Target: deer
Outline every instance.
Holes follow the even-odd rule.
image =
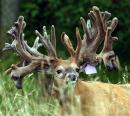
[[[85,21],[82,17],[80,18],[82,26],[83,26],[84,34],[85,32],[82,42],[82,47],[80,51],[80,58],[81,62],[85,62],[84,65],[88,64],[92,64],[94,65],[102,59],[103,59],[105,66],[110,70],[119,68],[119,63],[117,59],[118,59],[111,47],[106,47],[110,45],[106,44],[108,45],[105,47],[104,47],[100,54],[96,54],[96,51],[98,47],[105,37],[106,28],[111,21],[106,21],[109,19],[110,15],[110,13],[106,12],[100,12],[99,8],[94,6],[93,9],[93,11],[90,11],[89,15],[92,20],[93,26],[91,27],[92,26],[87,27]],[[13,72],[15,72],[14,69],[16,69],[16,66],[24,66],[28,64],[28,58],[26,58],[20,54],[19,53],[18,47],[21,42],[21,48],[25,50],[27,53],[36,58],[37,57],[46,57],[47,62],[49,62],[49,58],[44,55],[37,50],[40,46],[44,45],[48,50],[48,54],[51,52],[47,46],[47,42],[45,42],[46,39],[43,42],[43,38],[47,38],[48,38],[48,37],[45,25],[43,28],[43,32],[45,36],[41,38],[41,35],[38,36],[40,37],[37,37],[34,43],[33,47],[30,47],[24,39],[24,33],[22,32],[26,26],[26,22],[25,21],[21,21],[23,22],[22,26],[20,23],[20,20],[24,20],[24,17],[19,17],[18,21],[16,22],[14,27],[7,32],[7,34],[11,36],[13,40],[12,39],[12,44],[6,43],[4,48],[3,51],[8,50],[14,50],[21,58],[21,62],[16,65],[12,65],[6,72],[8,74],[9,72],[16,81],[17,79],[16,87],[20,89],[22,88],[22,82],[23,74],[21,74],[18,76],[14,76]],[[51,31],[51,36],[50,38],[56,38],[55,35],[55,30],[54,26],[52,26]],[[112,21],[111,25],[115,26],[112,28],[115,28],[117,24],[118,20],[115,17]],[[17,31],[17,35],[16,34],[16,30],[21,28],[21,36],[18,43],[17,36],[20,35],[20,33],[18,32]],[[48,69],[50,73],[51,72],[49,69],[50,64],[45,64],[44,71],[46,72]],[[107,43],[110,43],[112,42],[114,38],[118,38],[116,37],[111,37],[113,38],[109,39]],[[52,44],[56,47],[55,39],[51,39]],[[94,45],[92,44],[97,44],[97,48],[94,49],[96,50],[91,50],[91,47],[92,49]],[[41,43],[39,43],[39,39],[40,39]],[[53,48],[52,51],[54,52]],[[16,45],[17,42],[17,46]]]
[[[34,44],[31,48],[27,43],[27,42],[24,38],[25,36],[23,32],[26,26],[26,23],[23,16],[19,16],[18,20],[17,21],[14,25],[7,33],[12,39],[12,43],[5,43],[5,45],[3,49],[3,51],[12,50],[20,57],[20,62],[16,64],[12,64],[10,68],[5,71],[5,74],[11,75],[9,76],[16,81],[16,86],[18,89],[22,89],[22,81],[24,77],[30,73],[35,72],[39,72],[44,71],[45,74],[47,74],[51,73],[51,58],[56,57],[56,52],[54,48],[56,47],[55,44],[55,28],[53,24],[51,27],[51,34],[50,38],[49,37],[47,34],[46,28],[47,27],[43,26],[43,33],[44,35],[42,39],[40,34],[39,37],[37,36],[34,42]],[[44,46],[47,50],[48,55],[45,55],[39,52],[38,49],[40,46]],[[51,38],[51,41],[50,41],[52,44],[49,43],[49,44],[48,46],[48,40]],[[39,32],[37,31],[34,33],[39,34]],[[39,44],[39,39],[42,42],[40,43]],[[50,45],[52,45],[51,48],[49,45]],[[49,91],[48,89],[47,91]],[[49,79],[48,80],[49,82]]]
[[[129,116],[130,114],[129,109],[130,111],[130,97],[129,84],[113,84],[100,82],[88,81],[88,82],[80,80],[79,70],[80,72],[80,51],[82,47],[82,41],[79,30],[77,27],[76,29],[77,46],[75,50],[69,38],[65,32],[64,31],[61,35],[61,41],[62,43],[68,51],[70,55],[70,57],[66,59],[55,57],[51,63],[52,63],[52,71],[53,83],[52,90],[51,94],[58,100],[60,108],[59,108],[61,112],[61,116],[112,116],[110,115],[116,116],[114,115],[123,116]],[[105,37],[104,46],[108,44],[111,34],[113,30],[111,24],[107,29]]]
[[[119,18],[115,17],[111,20],[109,20],[111,16],[111,13],[107,12],[109,11],[101,12],[100,10],[97,6],[93,6],[92,10],[88,13],[88,15],[90,19],[87,20],[87,24],[82,16],[80,19],[81,23],[83,28],[84,34],[82,42],[82,45],[80,53],[80,60],[86,63],[86,64],[90,64],[95,66],[97,64],[102,61],[103,61],[105,66],[109,71],[116,70],[120,70],[120,65],[118,57],[115,53],[112,46],[113,41],[118,40],[118,38],[116,37],[109,36],[109,38],[107,39],[105,39],[107,28],[107,27],[111,27],[112,28],[112,32],[114,31],[118,23],[118,19]],[[100,53],[96,53],[98,49],[103,42],[104,41],[106,41]]]
[[[58,100],[60,105],[61,115],[62,116],[116,116],[114,115],[121,116],[129,116],[130,114],[130,95],[129,84],[122,85],[99,82],[89,81],[88,82],[80,80],[79,72],[80,66],[79,59],[80,51],[82,43],[78,28],[76,30],[77,43],[77,47],[75,51],[68,36],[64,33],[62,33],[61,37],[61,41],[68,51],[71,57],[66,60],[56,59],[55,60],[54,64],[52,64],[53,68],[53,75],[54,81],[52,89],[52,95],[56,97]],[[105,44],[107,43],[106,39],[109,39],[110,34],[111,36],[112,28],[108,26],[106,33],[105,40]],[[75,107],[78,106],[78,108]]]
[[[82,43],[78,28],[77,30],[76,28],[77,46],[76,50],[74,50],[72,45],[67,35],[64,32],[61,36],[61,40],[63,44],[67,49],[70,55],[70,58],[66,60],[56,59],[55,63],[51,66],[55,66],[53,67],[54,72],[53,77],[54,75],[54,81],[52,89],[52,95],[56,97],[58,100],[60,105],[61,115],[62,116],[80,116],[78,115],[85,116],[116,116],[114,115],[121,116],[129,116],[130,114],[129,109],[130,111],[130,95],[129,84],[123,85],[114,84],[99,82],[86,82],[79,79],[80,78],[78,73],[79,69],[79,65],[78,60],[80,52],[79,52],[81,48]],[[109,26],[107,29],[105,40],[108,39],[111,33],[112,30]],[[78,106],[78,108],[74,107]]]
[[[35,70],[45,70],[46,72],[46,65],[50,67],[53,80],[51,92],[52,96],[53,96],[58,100],[59,104],[59,108],[61,112],[61,116],[77,116],[75,115],[82,116],[116,116],[114,115],[123,116],[129,116],[130,114],[129,109],[130,111],[130,99],[129,86],[127,89],[127,84],[125,85],[112,84],[108,83],[89,81],[87,82],[80,80],[79,72],[80,70],[80,53],[82,46],[82,42],[79,30],[80,29],[76,28],[76,32],[77,44],[76,50],[74,50],[74,48],[69,38],[65,32],[64,31],[61,35],[61,41],[68,51],[70,55],[70,57],[66,59],[58,58],[57,55],[55,45],[56,40],[54,32],[54,26],[52,26],[52,28],[51,39],[48,38],[45,27],[43,29],[43,34],[45,35],[40,34],[40,32],[36,31],[36,34],[39,38],[44,47],[48,50],[48,55],[45,55],[35,54],[32,49],[28,50],[26,45],[27,43],[23,41],[24,36],[23,35],[23,30],[25,27],[25,23],[24,19],[21,15],[15,24],[15,25],[9,32],[9,34],[13,37],[15,42],[14,47],[21,58],[26,61],[24,65],[12,65],[10,69],[8,71],[13,78],[21,78],[28,74],[29,73]],[[105,42],[104,40],[105,45],[106,45],[111,36],[112,30],[112,26],[108,26],[105,35]],[[75,107],[78,106],[78,108]],[[49,70],[48,68],[47,71]],[[80,112],[79,114],[77,113]]]
[[[71,57],[65,60],[56,58],[52,65],[53,67],[53,75],[54,81],[52,89],[52,95],[54,96],[58,99],[60,107],[61,112],[61,116],[112,116],[116,116],[114,115],[123,116],[129,116],[130,114],[129,109],[130,111],[130,93],[129,89],[130,85],[128,84],[114,84],[99,82],[93,82],[95,81],[88,82],[80,80],[79,72],[80,68],[80,62],[79,64],[80,58],[80,51],[82,48],[82,42],[78,28],[76,28],[77,46],[76,50],[75,51],[68,36],[67,36],[64,31],[61,35],[61,41],[68,51]],[[113,21],[112,24],[107,27],[105,34],[103,51],[108,48],[110,47],[111,48],[112,47],[112,43],[110,42],[111,36],[112,31],[113,33]],[[96,47],[96,44],[95,46],[92,47]],[[78,108],[75,107],[78,106]]]

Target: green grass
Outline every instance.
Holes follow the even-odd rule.
[[[24,79],[24,86],[22,90],[19,90],[15,88],[15,84],[13,80],[12,81],[9,77],[3,76],[5,75],[0,74],[0,116],[58,116],[58,106],[57,101],[53,100],[50,96],[50,98],[46,98],[42,96],[42,92],[40,86],[39,88],[38,80],[33,77],[34,76],[29,76],[28,78]]]
[[[0,74],[0,116],[59,116],[58,103],[55,99],[52,99],[52,97],[43,97],[42,91],[39,82],[38,78],[34,77],[35,76],[31,74],[24,78],[23,85],[24,85],[22,90],[20,90],[16,89],[14,81],[7,76]],[[128,83],[130,79],[130,74],[127,67],[123,68],[123,70],[119,72],[113,72],[101,71],[100,66],[96,75],[92,76],[87,76],[83,74],[81,74],[83,78],[87,79],[88,80],[97,80],[105,82],[120,83]]]

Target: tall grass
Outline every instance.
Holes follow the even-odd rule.
[[[23,89],[21,90],[16,89],[15,86],[15,82],[9,78],[9,77],[2,74],[0,74],[0,116],[59,116],[58,102],[52,97],[43,97],[42,91],[40,86],[38,83],[38,78],[34,77],[34,75],[28,75],[28,77],[25,77],[23,83]],[[113,73],[114,72],[101,71],[100,66],[96,75],[92,76],[87,76],[83,74],[81,74],[83,78],[84,80],[84,78],[88,80],[99,80],[104,82],[121,83],[128,83],[128,82],[130,79],[130,75],[127,67],[124,68],[121,72],[117,72]]]
[[[12,80],[8,77],[1,74],[0,75],[0,116],[58,116],[58,114],[59,114],[57,101],[56,101],[50,97],[51,98],[46,98],[42,96],[41,89],[38,84],[37,81],[38,80],[34,78],[33,75],[28,77],[25,79],[24,80],[24,85],[22,90],[19,90],[15,88],[15,84],[13,80]]]

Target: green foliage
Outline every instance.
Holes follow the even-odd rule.
[[[33,39],[31,38],[35,38],[34,30],[36,29],[41,30],[43,25],[47,25],[48,32],[50,32],[50,27],[53,23],[56,27],[57,43],[61,42],[60,41],[60,36],[61,32],[65,31],[69,36],[72,40],[74,44],[76,44],[75,39],[75,27],[78,26],[82,29],[80,24],[80,20],[79,20],[81,16],[85,18],[87,21],[88,16],[87,14],[95,4],[97,6],[103,11],[106,10],[112,13],[112,17],[118,17],[119,21],[119,24],[116,30],[113,35],[114,35],[119,37],[119,41],[114,43],[114,48],[116,52],[119,56],[121,60],[130,61],[130,56],[129,52],[130,46],[129,47],[130,41],[129,37],[130,35],[130,27],[129,29],[130,21],[130,17],[129,13],[130,9],[130,1],[128,0],[122,0],[124,1],[116,0],[81,0],[83,1],[77,0],[36,0],[32,0],[31,2],[24,0],[21,3],[21,15],[25,16],[24,17],[27,22],[27,28],[26,30],[27,34],[27,38],[29,38],[30,42],[31,43]],[[61,44],[56,44],[58,45],[57,47],[60,55],[62,56],[66,56],[65,52],[62,52],[66,50],[64,50]]]
[[[51,98],[46,98],[42,96],[41,89],[38,84],[38,80],[32,76],[29,75],[25,81],[24,79],[24,86],[22,90],[19,90],[15,88],[15,84],[13,80],[12,80],[8,77],[2,74],[0,74],[0,116],[22,116],[20,115],[29,116],[58,116],[57,112],[59,112],[58,109],[58,105],[56,99],[55,101]]]
[[[110,72],[112,71],[108,71],[102,68],[104,67],[101,65],[99,66],[97,66],[97,74],[95,75],[96,74],[92,75],[86,75],[85,73],[81,73],[80,76],[80,78],[81,76],[83,80],[92,81],[94,80],[108,83],[110,82],[111,83],[116,83],[114,84],[119,83],[129,83],[130,81],[130,72],[129,74],[130,67],[124,66],[124,68],[123,68],[119,71],[114,71]]]

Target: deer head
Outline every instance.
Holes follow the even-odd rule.
[[[79,59],[79,55],[81,46],[81,39],[80,35],[79,30],[80,29],[76,28],[77,45],[77,47],[75,51],[72,44],[68,36],[63,32],[61,35],[61,40],[63,44],[66,48],[68,51],[70,55],[70,57],[64,60],[65,59],[58,58],[54,59],[52,63],[52,68],[53,72],[52,77],[53,75],[53,83],[52,90],[51,94],[57,98],[62,108],[63,108],[63,112],[65,112],[65,114],[71,113],[71,111],[67,104],[69,104],[70,99],[70,95],[74,89],[76,85],[79,75],[79,67],[78,63]],[[64,102],[68,102],[66,103],[64,105]],[[65,107],[66,110],[64,110]]]
[[[61,40],[63,44],[67,49],[71,57],[65,60],[61,59],[58,58],[54,60],[52,67],[53,65],[54,86],[56,88],[61,88],[59,89],[63,88],[62,89],[70,84],[71,85],[75,85],[79,75],[79,69],[78,62],[79,56],[81,45],[81,39],[80,34],[78,28],[76,28],[77,45],[77,47],[75,51],[68,36],[64,33],[62,33],[61,38]]]
[[[120,85],[107,83],[97,82],[88,82],[82,81],[78,79],[79,75],[79,56],[82,43],[81,40],[80,34],[78,28],[76,30],[77,43],[77,47],[75,51],[68,36],[64,33],[62,33],[61,38],[62,42],[68,51],[71,57],[65,60],[57,58],[52,62],[53,70],[53,75],[54,81],[53,85],[52,94],[56,96],[58,99],[60,105],[61,115],[62,116],[71,116],[75,115],[84,116],[90,115],[95,116],[102,115],[104,116],[114,114],[112,115],[116,115],[118,111],[120,115],[121,114],[129,114],[130,104],[129,96],[130,97],[128,90],[127,92],[124,88],[130,86],[128,85]],[[111,28],[107,28],[106,36],[105,37],[105,41],[108,40],[108,39],[111,34],[112,29]],[[122,107],[123,108],[125,109],[121,111]],[[100,108],[102,110],[97,110]],[[109,46],[108,42],[104,42],[107,43]],[[103,50],[105,51],[104,47]]]
[[[5,44],[5,48],[2,50],[8,50],[13,49],[20,57],[21,61],[20,63],[11,65],[11,69],[10,67],[5,73],[10,74],[10,75],[13,79],[17,80],[16,86],[17,88],[21,88],[22,87],[22,83],[21,82],[23,77],[30,73],[31,73],[36,70],[38,71],[39,69],[40,71],[42,70],[46,72],[47,73],[51,73],[51,60],[55,59],[57,56],[55,48],[56,47],[55,38],[55,28],[52,24],[51,31],[51,35],[49,39],[49,36],[47,34],[45,25],[43,28],[43,36],[37,31],[36,30],[36,35],[38,36],[35,41],[33,47],[30,47],[24,39],[24,34],[23,32],[26,25],[25,21],[23,16],[20,16],[15,24],[15,25],[6,33],[12,37],[12,44],[8,44],[8,43]],[[41,53],[36,50],[42,45],[44,45],[48,53],[48,55],[45,55]],[[39,38],[41,42],[40,44],[39,42]],[[51,42],[50,40],[51,37]]]
[[[80,60],[86,63],[96,65],[99,61],[103,60],[105,66],[108,70],[119,69],[119,62],[118,58],[115,54],[112,47],[113,41],[119,39],[116,37],[112,37],[111,34],[115,29],[118,23],[118,19],[116,17],[111,20],[109,20],[109,19],[111,15],[109,12],[105,11],[106,12],[101,12],[98,7],[94,6],[92,10],[89,14],[90,20],[87,21],[87,25],[83,17],[80,18],[82,26],[83,26],[84,36],[82,42],[82,47],[80,53]],[[102,51],[98,54],[97,55],[97,51],[99,47],[104,40],[103,48]]]
[[[37,36],[37,37],[34,43],[33,47],[30,47],[24,39],[24,35],[23,31],[26,25],[25,21],[23,16],[20,16],[14,26],[9,30],[7,34],[11,36],[13,40],[12,44],[10,44],[10,46],[5,45],[5,48],[2,50],[8,50],[13,49],[20,57],[22,59],[20,63],[11,65],[11,69],[10,67],[6,72],[8,74],[14,79],[17,80],[16,86],[17,88],[21,88],[22,86],[22,78],[26,76],[28,74],[33,72],[34,71],[45,71],[45,73],[54,75],[55,78],[65,77],[65,80],[67,76],[67,78],[74,82],[76,82],[78,76],[78,72],[79,70],[77,64],[78,59],[81,46],[81,40],[78,29],[76,29],[76,32],[78,43],[76,50],[74,50],[72,45],[68,37],[65,33],[62,33],[61,38],[63,43],[67,48],[71,56],[70,58],[66,60],[60,59],[57,57],[56,48],[56,40],[55,29],[53,25],[51,28],[51,30],[50,39],[47,33],[46,28],[47,27],[43,26],[43,35],[36,30],[35,32]],[[42,45],[46,48],[48,55],[45,55],[41,53],[36,50]],[[39,43],[39,39],[40,41],[42,43]]]

